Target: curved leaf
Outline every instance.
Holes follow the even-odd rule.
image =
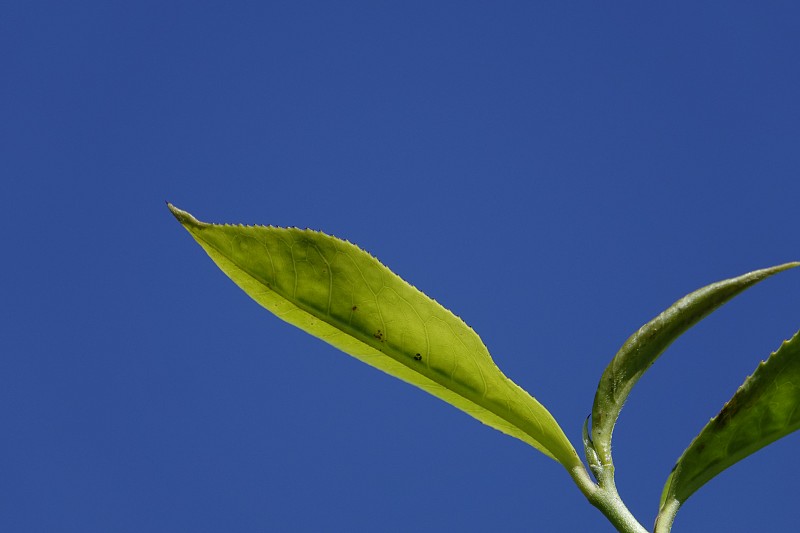
[[[393,273],[372,256],[350,243],[316,231],[274,227],[217,225],[200,222],[188,213],[169,205],[170,210],[221,269],[254,300],[283,320],[294,325],[368,364],[418,387],[464,411],[485,424],[524,441],[570,469],[582,465],[574,449],[553,417],[544,407],[498,369],[478,335],[459,318]]]
[[[614,426],[624,403],[636,382],[673,341],[698,322],[723,304],[746,289],[774,274],[800,265],[799,261],[748,273],[744,275],[712,284],[693,292],[679,300],[628,338],[604,371],[595,396],[592,413],[592,438],[593,444],[603,464],[611,464],[611,439]]]
[[[766,361],[759,364],[752,376],[748,377],[722,409],[702,430],[683,453],[673,469],[662,502],[673,497],[682,503],[697,490],[722,471],[756,451],[800,428],[800,330],[789,340],[784,342]]]
[[[698,489],[722,471],[767,445],[795,431],[800,429],[800,331],[769,357],[766,362],[761,362],[752,376],[748,377],[743,384],[715,417],[702,430],[680,457],[668,479],[661,500],[662,510],[666,507],[673,518],[679,506]]]

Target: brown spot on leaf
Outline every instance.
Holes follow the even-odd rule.
[[[704,443],[701,443],[696,447],[697,453],[702,453],[706,446]]]
[[[727,403],[726,403],[714,420],[715,424],[720,428],[725,427],[731,419],[742,408],[737,396],[735,396]]]

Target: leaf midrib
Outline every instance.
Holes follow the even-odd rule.
[[[386,351],[353,334],[356,330],[346,323],[342,328],[340,322],[330,316],[322,316],[315,310],[297,301],[288,298],[283,291],[277,290],[252,273],[238,262],[230,257],[222,250],[211,242],[201,237],[202,231],[215,225],[193,219],[193,225],[199,230],[196,234],[206,244],[229,261],[244,274],[259,284],[307,314],[332,326],[342,331],[352,338],[371,349],[396,361],[412,371],[420,374],[427,379],[440,386],[455,393],[477,407],[494,415],[510,424],[539,444],[540,451],[544,451],[553,458],[556,458],[554,452],[545,446],[542,442],[527,431],[512,417],[479,402],[470,396],[463,393],[464,387],[458,386],[454,389],[451,384],[459,385],[455,380],[447,384],[427,372],[423,372],[404,361],[404,358],[392,356],[398,351],[387,347]],[[545,433],[540,422],[536,417],[527,421],[538,425],[541,433]],[[503,378],[511,382],[512,387],[520,388],[512,381],[498,368],[497,370]],[[485,387],[483,396],[484,398],[487,391]],[[295,278],[299,277],[295,270]],[[545,407],[540,405],[542,409],[546,411]],[[426,363],[425,370],[429,368]],[[432,300],[436,305],[441,305]],[[533,398],[527,393],[528,398]],[[396,274],[391,273],[401,279]]]

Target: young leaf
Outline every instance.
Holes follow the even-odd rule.
[[[774,274],[800,265],[799,261],[755,271],[738,277],[711,284],[683,297],[628,338],[604,371],[595,396],[592,413],[592,439],[594,447],[603,464],[611,464],[611,441],[613,429],[622,407],[632,388],[643,374],[667,348],[676,339],[695,324],[726,302],[746,289]]]
[[[462,410],[482,422],[527,443],[571,469],[582,465],[574,449],[553,417],[542,405],[500,371],[477,334],[455,315],[397,276],[372,256],[350,243],[316,231],[274,227],[218,225],[200,222],[188,213],[169,205],[170,210],[221,269],[254,300],[277,316],[368,364],[422,389]]]
[[[722,409],[702,430],[680,457],[668,479],[661,500],[662,513],[668,513],[670,517],[659,520],[669,520],[669,524],[680,506],[699,488],[722,471],[772,442],[800,429],[800,331],[790,341],[786,341],[766,361],[759,364],[753,375],[749,377]]]

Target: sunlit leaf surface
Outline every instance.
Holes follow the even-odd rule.
[[[206,224],[171,205],[170,210],[221,269],[252,298],[275,315],[368,364],[439,397],[486,424],[527,443],[571,469],[581,464],[576,452],[550,413],[537,401],[500,371],[476,333],[455,315],[393,273],[372,256],[350,243],[316,231],[274,227]]]

